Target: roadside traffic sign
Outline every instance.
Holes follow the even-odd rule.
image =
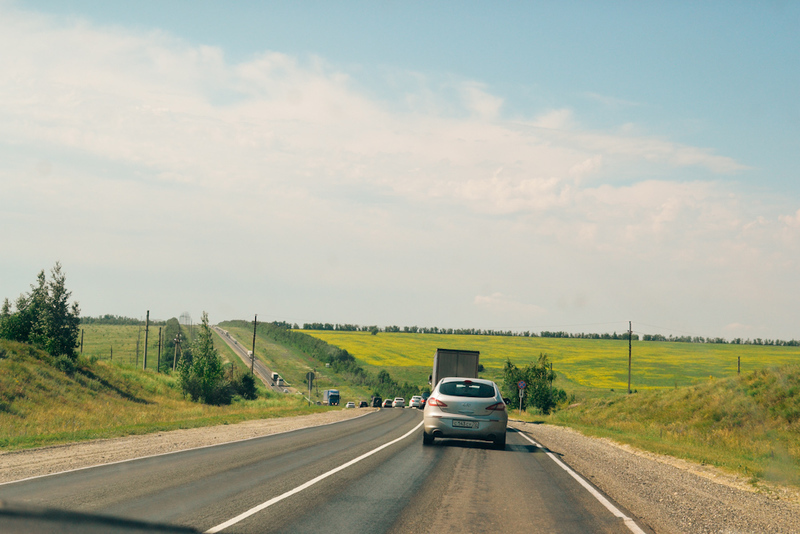
[[[523,380],[519,381],[517,385],[520,390],[525,389],[526,385],[525,381],[521,381]]]

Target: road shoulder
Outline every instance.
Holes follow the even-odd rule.
[[[55,446],[0,453],[0,484],[17,480],[148,456],[248,439],[309,427],[333,423],[369,413],[375,409],[343,409],[302,416],[247,421],[236,424],[178,430],[110,439],[98,440]]]
[[[800,506],[797,493],[787,489],[763,487],[758,491],[741,479],[712,468],[646,452],[608,440],[585,436],[572,429],[554,426],[511,421],[510,426],[526,433],[554,453],[600,489],[645,522],[656,532],[800,532]]]

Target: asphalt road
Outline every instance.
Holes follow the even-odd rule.
[[[225,532],[346,533],[469,532],[628,533],[632,530],[542,450],[515,431],[510,431],[506,451],[493,450],[489,443],[438,439],[433,446],[422,446],[421,412],[414,409],[384,409],[352,420],[243,441],[98,467],[0,485],[0,500],[24,505],[108,516],[136,522],[141,521]],[[0,531],[10,531],[11,522],[0,506]],[[100,531],[116,531],[107,524]]]

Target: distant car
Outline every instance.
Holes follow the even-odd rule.
[[[384,399],[382,407],[385,408],[391,408],[393,407],[393,403],[392,399]]]
[[[430,393],[428,392],[426,392],[422,394],[422,408],[424,408],[430,395]]]
[[[412,408],[421,408],[422,406],[422,397],[420,396],[412,396],[412,397],[409,402],[409,407]]]
[[[372,407],[376,407],[380,408],[382,405],[382,398],[379,396],[374,396],[372,399]]]
[[[492,441],[497,449],[504,450],[506,443],[506,432],[508,417],[506,406],[498,387],[493,381],[481,379],[448,377],[440,380],[429,397],[424,409],[423,422],[423,445],[431,445],[436,438],[453,438]]]
[[[359,408],[369,407],[369,405],[367,401],[362,400],[362,401],[359,402]]]
[[[392,407],[394,408],[398,407],[403,408],[405,407],[405,399],[400,397],[396,397],[392,403]]]
[[[355,403],[352,401],[348,402],[347,402],[345,406],[347,408],[355,408]]]

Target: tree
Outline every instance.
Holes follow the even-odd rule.
[[[80,320],[80,310],[77,302],[69,303],[71,292],[66,289],[65,276],[61,271],[61,265],[57,262],[51,272],[51,278],[47,286],[46,305],[39,321],[43,322],[44,338],[44,346],[48,353],[54,356],[65,355],[75,358],[77,355],[75,350],[78,345],[78,339]]]
[[[69,303],[71,292],[66,289],[66,278],[58,261],[51,271],[51,278],[49,283],[43,270],[37,275],[37,283],[31,286],[31,293],[20,295],[16,302],[16,312],[12,313],[10,302],[6,298],[0,313],[0,337],[33,344],[55,357],[64,356],[74,361],[77,357],[78,336],[80,320],[80,310],[77,302]]]
[[[519,392],[518,385],[520,381],[525,381],[526,385],[525,392],[522,402],[522,409],[526,409],[530,405],[547,415],[559,402],[566,400],[566,391],[551,386],[556,377],[546,354],[541,353],[536,363],[532,362],[520,369],[507,358],[504,368],[503,393],[506,398],[518,398]]]
[[[179,366],[180,381],[183,392],[189,395],[193,401],[201,401],[206,404],[218,405],[223,404],[230,404],[232,395],[229,382],[225,379],[222,364],[218,353],[213,344],[213,333],[209,325],[207,312],[203,312],[200,329],[190,348],[184,351]]]

